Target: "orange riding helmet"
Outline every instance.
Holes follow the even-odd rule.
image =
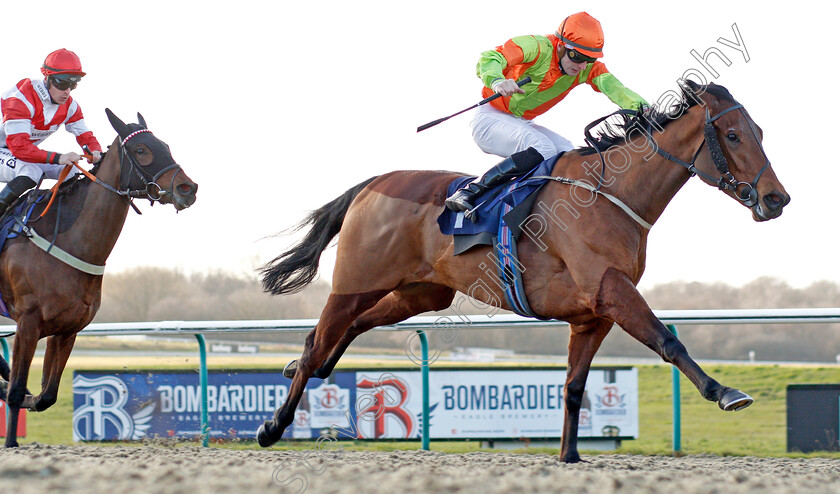
[[[585,55],[595,58],[601,58],[603,55],[604,35],[600,22],[586,12],[580,12],[569,16],[563,22],[555,34],[564,44],[573,48],[577,51]]]
[[[64,77],[60,79],[67,79],[77,83],[86,73],[82,70],[81,62],[78,56],[72,51],[62,48],[51,53],[47,56],[41,68],[41,73],[45,76],[67,75]]]

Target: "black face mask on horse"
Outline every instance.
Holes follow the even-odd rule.
[[[126,124],[113,114],[110,110],[106,109],[107,116],[120,137],[119,151],[120,161],[120,167],[119,194],[131,197],[146,197],[153,202],[161,200],[163,196],[175,190],[175,181],[183,171],[171,155],[169,147],[162,141],[153,136],[142,115],[138,113],[138,124]],[[162,188],[158,182],[163,175],[172,170],[177,171],[172,175],[168,188]],[[182,201],[177,201],[173,203],[178,211],[189,205]],[[150,161],[150,156],[154,156],[154,162]]]

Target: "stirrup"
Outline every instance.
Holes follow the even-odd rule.
[[[477,206],[470,209],[469,210],[462,212],[464,213],[464,217],[474,223],[478,223],[479,218],[478,215],[478,208]]]

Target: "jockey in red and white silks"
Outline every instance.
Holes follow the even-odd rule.
[[[0,214],[27,189],[35,186],[42,177],[56,180],[65,165],[81,159],[80,155],[74,152],[62,154],[41,149],[37,146],[64,125],[66,130],[75,135],[80,146],[87,146],[96,161],[101,157],[101,146],[91,131],[87,128],[81,109],[70,93],[85,74],[81,69],[81,64],[77,56],[69,50],[61,49],[48,55],[41,70],[45,77],[41,80],[23,79],[3,95],[0,104],[3,120],[0,130],[0,181],[9,183],[0,193]],[[75,173],[75,168],[69,176]]]

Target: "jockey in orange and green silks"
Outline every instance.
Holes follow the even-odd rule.
[[[647,104],[643,98],[623,85],[600,61],[587,61],[585,68],[575,75],[564,74],[560,62],[558,46],[562,43],[558,35],[514,37],[494,50],[482,53],[477,66],[477,74],[484,84],[483,97],[491,96],[496,92],[492,89],[494,82],[507,79],[519,80],[528,75],[532,81],[522,87],[524,92],[496,99],[490,103],[498,109],[529,120],[544,113],[566,97],[571,90],[582,83],[587,83],[595,90],[604,94],[613,102],[624,109],[636,109]],[[600,58],[603,52],[590,52],[598,55],[589,55],[581,48],[579,52],[592,58]]]
[[[641,110],[648,106],[643,98],[623,85],[598,59],[603,56],[604,36],[600,23],[586,12],[579,12],[566,18],[553,35],[538,35],[514,37],[495,49],[481,54],[477,67],[477,74],[484,84],[483,93],[484,98],[497,94],[501,96],[487,104],[480,106],[471,123],[473,138],[484,152],[506,158],[478,179],[461,188],[446,200],[446,206],[454,211],[465,212],[470,219],[476,198],[488,188],[501,184],[532,169],[543,161],[573,148],[570,141],[548,129],[534,123],[533,119],[563,100],[572,89],[583,83],[604,94],[613,102],[624,109]],[[532,80],[521,87],[516,83],[527,76]]]

